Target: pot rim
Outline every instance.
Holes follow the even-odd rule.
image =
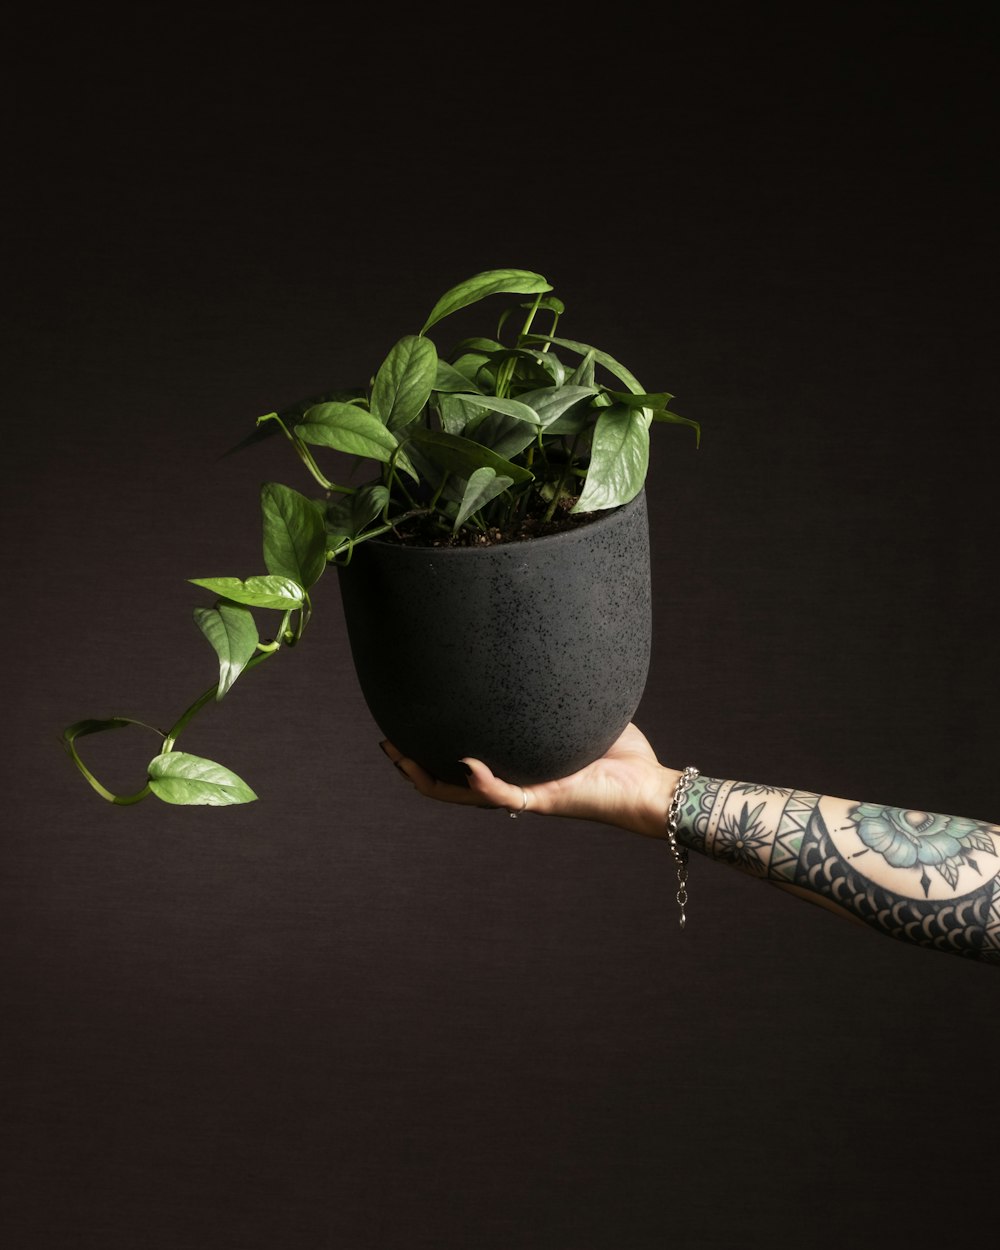
[[[615,517],[639,507],[645,498],[645,486],[632,499],[613,508],[600,510],[590,522],[554,533],[509,541],[472,546],[439,546],[398,542],[383,537],[368,539],[356,545],[355,556],[365,547],[372,546],[400,552],[415,553],[432,553],[435,557],[442,556],[453,558],[492,554],[525,546],[552,545],[570,540],[597,527],[601,527]]]

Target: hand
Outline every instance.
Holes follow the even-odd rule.
[[[664,837],[667,807],[678,777],[677,771],[660,765],[648,740],[635,725],[630,723],[604,756],[570,776],[522,788],[496,777],[482,761],[469,757],[462,761],[469,770],[468,788],[438,781],[411,759],[403,756],[388,740],[380,744],[385,753],[422,795],[445,802],[491,808],[504,807],[517,814],[521,811],[596,821],[651,836]]]

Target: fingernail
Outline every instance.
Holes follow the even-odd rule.
[[[384,754],[388,755],[386,744],[386,740],[381,740],[383,741],[379,741],[378,745],[380,749]]]
[[[411,780],[406,772],[402,766],[398,761],[393,761],[394,766],[400,774],[404,776],[408,781]]]
[[[472,775],[473,771],[470,765],[469,765],[464,761],[460,759],[459,764],[464,771],[467,775]]]

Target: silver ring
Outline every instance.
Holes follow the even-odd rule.
[[[522,797],[522,805],[518,811],[509,811],[508,814],[511,819],[516,819],[520,814],[526,810],[528,799],[527,794],[523,787],[518,787],[521,789]]]

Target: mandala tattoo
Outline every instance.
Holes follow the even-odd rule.
[[[901,810],[869,804],[859,804],[853,808],[852,817],[858,824],[859,835],[866,846],[882,854],[888,863],[896,867],[922,867],[920,883],[926,898],[930,884],[927,867],[939,873],[952,888],[957,884],[959,867],[965,862],[980,872],[972,853],[976,851],[996,856],[993,840],[976,821],[913,810]]]
[[[765,804],[759,804],[751,811],[748,803],[744,802],[738,815],[725,813],[716,836],[717,856],[756,875],[765,875],[767,862],[767,850],[770,840],[768,832],[761,824],[760,819]]]
[[[700,777],[690,787],[680,814],[679,841],[692,849],[779,884],[796,886],[824,898],[889,936],[1000,965],[1000,840],[1000,827],[968,819],[868,803],[847,804],[808,792]],[[831,829],[823,810],[836,816]]]

